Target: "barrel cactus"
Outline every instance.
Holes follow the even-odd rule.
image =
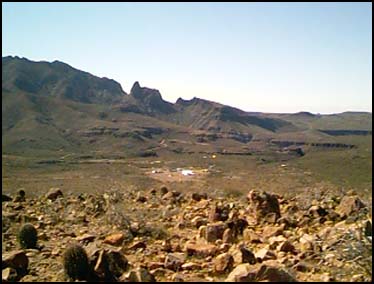
[[[20,244],[23,249],[36,248],[37,240],[37,231],[33,225],[28,223],[22,226],[18,234],[18,240]]]
[[[88,257],[86,252],[82,246],[78,244],[73,244],[67,248],[65,252],[63,257],[64,267],[66,273],[71,279],[76,280],[86,280],[89,276],[89,266]]]

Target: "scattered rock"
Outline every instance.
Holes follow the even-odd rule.
[[[233,243],[235,240],[235,238],[233,230],[229,228],[227,228],[224,232],[222,238],[223,242],[226,243]]]
[[[282,251],[288,253],[286,252],[295,253],[295,249],[294,245],[292,245],[289,241],[285,241],[279,245],[277,249],[279,250],[277,251]]]
[[[267,222],[271,222],[275,221],[280,218],[280,209],[278,200],[276,196],[263,191],[261,192],[253,190],[248,193],[247,198],[249,202],[249,206],[252,211],[255,215],[258,223]]]
[[[228,272],[232,270],[234,262],[233,256],[228,253],[224,253],[217,256],[214,261],[214,268],[215,272],[220,273]]]
[[[146,197],[142,195],[141,194],[139,191],[136,199],[136,202],[140,202],[143,203],[147,201],[147,197]]]
[[[180,270],[181,267],[185,261],[185,257],[184,253],[169,253],[166,257],[164,264],[164,267],[171,270],[176,271]]]
[[[263,248],[261,249],[255,253],[255,257],[261,259],[263,261],[268,260],[275,259],[277,258],[275,254],[275,253],[270,250],[266,248]]]
[[[143,241],[137,241],[135,242],[127,248],[130,250],[136,250],[141,248],[144,249],[147,247],[146,243]]]
[[[19,277],[18,278],[17,271],[13,268],[9,267],[2,270],[2,281],[9,282],[17,281]]]
[[[245,245],[239,245],[238,249],[237,249],[233,251],[233,256],[236,264],[237,263],[244,263],[255,264],[256,262],[256,258],[254,254],[247,248],[246,249]]]
[[[368,221],[365,221],[364,228],[364,232],[365,236],[372,236],[372,224],[370,220],[366,220]]]
[[[3,194],[2,195],[2,202],[6,202],[14,200],[9,196],[4,194]]]
[[[318,205],[314,205],[310,207],[308,211],[308,214],[316,218],[318,217],[322,217],[327,215],[328,213],[325,209]]]
[[[192,226],[194,226],[196,228],[198,228],[203,225],[207,225],[207,220],[204,218],[200,216],[198,216],[194,217],[191,221]]]
[[[347,217],[354,213],[355,213],[366,207],[366,205],[356,196],[344,196],[340,203],[336,209],[336,212],[340,214],[341,217]]]
[[[27,272],[28,267],[29,263],[28,257],[27,257],[25,252],[21,250],[17,251],[2,254],[2,269],[7,268],[9,267],[15,269],[17,273],[17,275],[22,276],[26,274]]]
[[[121,245],[125,237],[123,233],[116,233],[108,236],[104,239],[103,243],[109,244],[115,246],[117,246]]]
[[[284,269],[280,267],[276,267],[270,266],[263,264],[260,268],[256,275],[256,280],[259,281],[279,282],[297,282],[296,278],[287,271]]]
[[[17,191],[17,195],[15,197],[13,201],[16,202],[24,202],[26,200],[25,196],[26,194],[24,190],[22,189],[21,189]]]
[[[269,238],[275,236],[282,235],[283,231],[283,226],[280,227],[268,226],[264,228],[263,231],[262,235],[266,238]]]
[[[199,270],[201,269],[201,265],[197,263],[192,262],[188,262],[186,263],[185,263],[180,267],[184,270]]]
[[[84,234],[80,236],[76,237],[76,240],[84,244],[86,244],[95,240],[96,236],[91,234],[86,234],[88,233]]]
[[[208,242],[214,242],[218,239],[222,239],[223,235],[224,232],[227,227],[228,226],[224,223],[222,222],[218,222],[216,223],[207,225],[206,227],[206,231],[205,238]]]
[[[185,279],[184,275],[183,275],[179,273],[174,273],[171,278],[172,281],[175,282],[185,282]]]
[[[214,256],[217,252],[218,250],[216,246],[212,244],[207,244],[195,243],[191,241],[190,241],[186,243],[185,250],[189,256],[195,255],[193,256],[201,257]]]
[[[251,271],[251,266],[247,263],[243,263],[245,264],[240,264],[232,270],[225,280],[225,282],[247,282],[254,281],[256,274],[256,272]]]
[[[168,191],[167,187],[163,186],[160,188],[161,195],[166,195],[164,194],[168,193]]]
[[[199,201],[203,199],[207,199],[207,194],[205,193],[192,193],[191,198],[193,199],[191,200]]]
[[[243,239],[252,243],[262,243],[263,241],[262,237],[251,229],[248,228],[243,231]]]
[[[211,209],[209,215],[209,222],[226,221],[228,218],[230,210],[229,206],[225,206],[214,204]]]
[[[130,273],[134,272],[135,275],[129,278],[130,282],[156,282],[156,280],[152,274],[146,269],[142,267],[140,267],[136,269],[130,272]]]
[[[50,188],[50,189],[46,195],[46,198],[53,201],[54,199],[55,201],[58,197],[62,197],[63,195],[62,190],[61,192],[60,188]]]

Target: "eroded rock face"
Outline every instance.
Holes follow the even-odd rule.
[[[281,217],[279,204],[277,196],[263,191],[262,192],[253,190],[248,193],[247,198],[249,203],[249,207],[254,214],[258,223],[269,222],[274,223]]]

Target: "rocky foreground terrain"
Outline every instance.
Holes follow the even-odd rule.
[[[325,196],[319,200],[314,200],[306,206],[298,203],[297,199],[289,199],[267,192],[252,190],[244,198],[215,198],[207,194],[195,193],[185,194],[164,187],[141,192],[130,189],[126,192],[111,190],[99,195],[62,192],[59,188],[53,188],[45,195],[33,199],[21,191],[15,196],[2,195],[2,281],[70,281],[64,271],[63,258],[64,252],[70,244],[80,243],[86,251],[93,274],[87,277],[87,281],[195,281],[344,281],[372,281],[372,227],[371,207],[363,202],[352,192],[344,196]],[[33,249],[21,249],[17,239],[18,232],[24,223],[30,223],[36,228],[38,235],[37,247]]]

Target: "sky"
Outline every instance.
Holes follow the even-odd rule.
[[[187,99],[197,97],[225,104],[248,111],[287,113],[306,111],[323,114],[350,111],[372,111],[372,2],[292,3],[283,2],[273,3],[240,2],[182,3],[26,3],[6,3],[2,2],[2,56],[17,56],[36,61],[51,61],[58,60],[97,76],[111,78],[120,83],[125,92],[129,92],[134,82],[139,81],[140,85],[158,89],[164,99],[173,103],[180,97]]]

